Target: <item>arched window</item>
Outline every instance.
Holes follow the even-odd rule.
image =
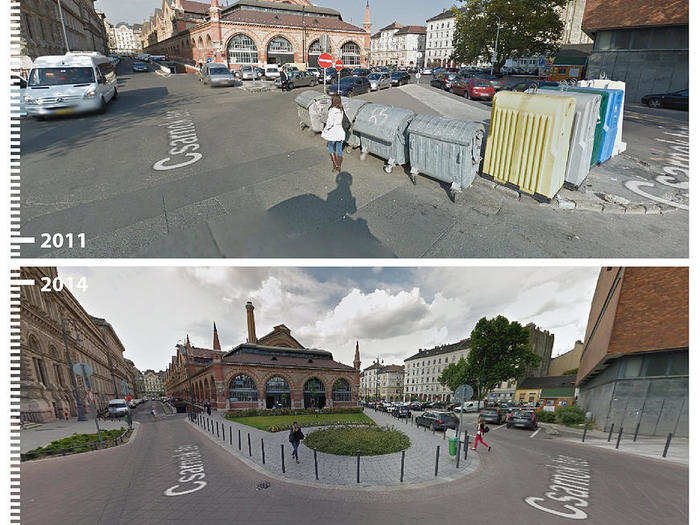
[[[319,56],[323,53],[331,53],[331,47],[330,38],[326,35],[322,35],[320,38],[312,42],[308,50],[308,63],[310,67],[319,67],[318,60]]]
[[[267,48],[267,62],[270,64],[275,64],[282,65],[288,63],[294,63],[294,55],[292,45],[285,37],[277,36],[270,41]]]
[[[287,382],[283,377],[276,376],[269,379],[266,384],[266,408],[286,408],[291,406],[291,390]]]
[[[253,379],[246,375],[237,375],[229,382],[229,398],[231,403],[239,402],[258,401],[258,395],[257,388]]]
[[[360,48],[356,43],[352,42],[348,42],[341,47],[341,60],[345,66],[355,66],[360,65]]]
[[[258,53],[257,48],[253,40],[245,34],[237,34],[229,41],[228,48],[228,56],[229,66],[233,64],[251,64],[258,63]]]
[[[340,378],[334,383],[332,393],[332,397],[333,401],[351,401],[351,388],[349,383],[344,379]]]
[[[326,403],[325,384],[317,378],[311,378],[305,382],[303,391],[304,397],[304,408],[324,408]]]

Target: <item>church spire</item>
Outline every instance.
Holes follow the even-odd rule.
[[[353,363],[354,367],[356,370],[360,370],[361,362],[360,363],[359,345],[359,341],[356,341],[356,344],[355,355]]]
[[[215,322],[214,321],[213,328],[213,349],[216,350],[221,350],[221,346],[219,341],[218,334]]]
[[[365,20],[364,18],[363,28],[367,33],[371,33],[371,29],[372,25],[371,20],[370,9],[369,0],[367,0],[366,5]]]

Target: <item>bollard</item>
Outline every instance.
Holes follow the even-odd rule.
[[[285,473],[285,463],[284,448],[284,444],[281,444],[281,459],[282,473]]]
[[[459,468],[461,453],[461,440],[458,439],[457,453],[456,458],[456,468]]]
[[[263,466],[265,463],[265,453],[264,444],[264,440],[265,439],[261,438],[261,446],[262,462]]]
[[[432,426],[432,433],[434,436],[435,432],[435,428],[433,424]]]
[[[610,428],[609,433],[607,440],[607,442],[610,442],[613,431],[614,425],[614,423],[612,423]]]
[[[633,442],[636,442],[637,437],[641,422],[638,422],[636,426],[635,433],[634,432]]]
[[[586,435],[587,433],[588,425],[587,422],[584,426],[584,430],[582,438],[582,442],[585,442]]]
[[[405,450],[402,451],[401,460],[400,480],[401,484],[402,483],[404,478],[404,472],[405,454]]]
[[[216,425],[216,435],[218,439],[219,436],[219,423],[217,420]]]
[[[356,479],[357,483],[360,483],[360,452],[358,449],[357,454],[357,474]]]
[[[319,479],[318,472],[317,453],[316,449],[313,449],[314,455],[314,461],[315,475],[315,479],[318,480]]]
[[[238,429],[238,449],[241,450],[241,431],[242,430]]]
[[[229,443],[231,447],[232,445],[232,427],[229,427]]]
[[[466,460],[468,456],[469,442],[469,435],[465,430],[464,451],[464,459]]]
[[[623,427],[621,426],[619,431],[615,448],[618,449],[622,435],[623,429]]]
[[[669,432],[666,442],[662,456],[662,457],[666,458],[667,454],[673,434]]]
[[[439,475],[438,474],[438,467],[439,455],[440,447],[439,444],[436,448],[435,468],[435,476]]]
[[[225,443],[226,434],[225,429],[223,422],[222,422],[221,426],[222,434],[222,441]]]
[[[250,433],[248,433],[248,434],[248,442],[249,456],[253,457],[252,456],[251,442]]]

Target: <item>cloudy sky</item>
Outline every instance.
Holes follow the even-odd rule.
[[[425,25],[425,21],[445,9],[461,2],[458,0],[370,0],[371,13],[374,31],[391,24],[395,20],[402,24]],[[141,23],[153,14],[154,10],[161,7],[163,0],[98,0],[95,4],[97,10],[103,11],[112,23],[124,22],[131,23]],[[343,19],[356,25],[361,26],[364,19],[366,0],[313,0],[316,5],[335,9],[341,12]],[[220,5],[234,4],[236,0],[220,0]],[[203,1],[208,4],[208,0]]]
[[[457,341],[468,336],[479,318],[502,315],[525,324],[531,322],[555,334],[554,355],[567,351],[584,336],[589,308],[598,273],[596,268],[342,268],[121,268],[59,268],[61,277],[87,277],[86,291],[71,290],[89,314],[109,319],[126,348],[126,355],[141,369],[165,369],[176,344],[188,334],[193,345],[212,348],[212,323],[216,322],[222,347],[227,350],[246,340],[245,302],[251,300],[255,306],[257,335],[262,336],[279,324],[285,324],[303,345],[331,351],[336,360],[349,364],[353,361],[355,341],[359,340],[363,368],[379,355],[387,363],[400,363],[419,349]]]

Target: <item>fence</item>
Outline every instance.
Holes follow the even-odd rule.
[[[26,453],[20,454],[20,461],[26,461],[46,456],[65,456],[69,454],[79,453],[113,447],[123,443],[127,434],[133,430],[130,427],[118,436],[113,438],[103,438],[101,442],[97,441],[89,443],[84,443],[73,447],[58,449],[46,449],[36,452],[30,451]]]

